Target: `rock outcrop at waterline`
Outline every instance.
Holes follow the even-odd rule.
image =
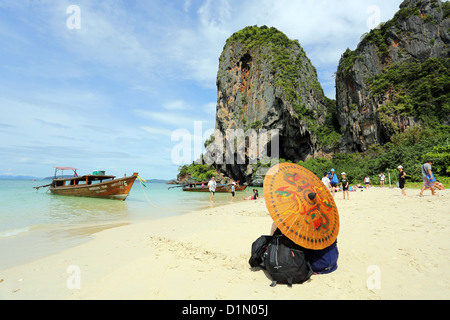
[[[355,51],[348,49],[341,58],[336,76],[336,89],[337,111],[340,126],[343,134],[340,147],[342,152],[365,151],[372,144],[382,144],[389,141],[392,135],[415,125],[428,125],[427,122],[446,124],[450,123],[448,91],[450,90],[448,82],[449,54],[450,34],[450,5],[439,0],[406,0],[400,5],[400,9],[391,20],[365,35]],[[442,80],[425,79],[439,76]]]
[[[217,101],[216,127],[224,136],[227,129],[241,129],[245,131],[252,129],[279,130],[279,156],[294,161],[304,160],[318,152],[316,131],[324,124],[327,111],[324,102],[324,93],[318,81],[316,70],[297,41],[290,40],[281,32],[274,28],[260,27],[254,27],[246,28],[232,35],[227,41],[222,52],[217,77],[218,100]],[[253,168],[246,158],[246,164],[215,164],[217,168],[232,178],[243,181],[250,181]]]

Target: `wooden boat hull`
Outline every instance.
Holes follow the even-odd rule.
[[[50,187],[49,189],[52,194],[70,196],[88,197],[101,198],[122,200],[126,199],[138,175],[134,175],[132,176],[126,177],[88,185],[70,185],[61,187]]]
[[[236,186],[235,189],[237,191],[244,191],[247,187],[247,185],[239,185],[241,186]]]

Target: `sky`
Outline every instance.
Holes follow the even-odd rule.
[[[55,166],[77,167],[79,174],[88,174],[95,170],[105,170],[107,174],[120,175],[138,172],[142,178],[171,179],[176,177],[180,165],[194,161],[200,155],[202,142],[214,129],[217,98],[216,78],[220,56],[227,38],[244,27],[253,25],[275,27],[292,39],[297,39],[318,71],[319,80],[328,98],[335,98],[335,73],[341,56],[347,48],[355,49],[362,35],[378,25],[392,18],[402,0],[213,0],[108,0],[0,0],[0,175],[26,175],[38,177],[52,176]],[[184,133],[185,141],[180,138],[179,132]]]

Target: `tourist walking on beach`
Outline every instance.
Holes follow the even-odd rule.
[[[343,172],[341,174],[341,185],[343,192],[343,199],[345,200],[346,197],[345,196],[347,193],[347,200],[349,200],[349,182],[347,178],[346,179],[346,174],[347,173]]]
[[[215,177],[213,176],[209,182],[208,181],[208,185],[210,193],[210,202],[212,202],[213,197],[215,193],[216,185]]]
[[[398,179],[399,183],[399,187],[401,190],[403,196],[406,196],[406,193],[404,189],[405,184],[406,180],[406,174],[402,166],[400,166],[402,165],[398,166],[399,174]]]
[[[332,188],[331,186],[331,182],[329,178],[328,177],[328,173],[326,172],[324,172],[324,175],[322,179],[322,183],[330,190],[330,193]],[[332,195],[334,196],[333,192]]]
[[[232,198],[231,197],[231,202],[233,202],[235,195],[235,189],[236,183],[234,182],[232,182],[231,192]]]
[[[436,195],[434,187],[434,184],[436,180],[432,172],[432,168],[433,160],[429,160],[421,166],[421,170],[423,179],[423,185],[420,194],[421,198],[423,195],[423,191],[426,189],[431,189],[432,195]]]
[[[385,179],[387,178],[385,176],[382,171],[379,176],[380,182],[380,186],[381,188],[384,187],[385,183]]]

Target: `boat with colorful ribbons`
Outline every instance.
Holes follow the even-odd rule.
[[[139,174],[134,172],[132,176],[126,176],[116,179],[116,176],[110,175],[106,175],[104,171],[95,171],[91,174],[79,176],[76,172],[77,168],[67,167],[55,167],[55,175],[51,184],[34,188],[38,189],[44,187],[49,187],[49,191],[53,194],[59,195],[100,198],[122,200],[126,199],[135,181]],[[75,175],[72,177],[57,177],[58,171],[63,171],[66,170],[72,170]]]

